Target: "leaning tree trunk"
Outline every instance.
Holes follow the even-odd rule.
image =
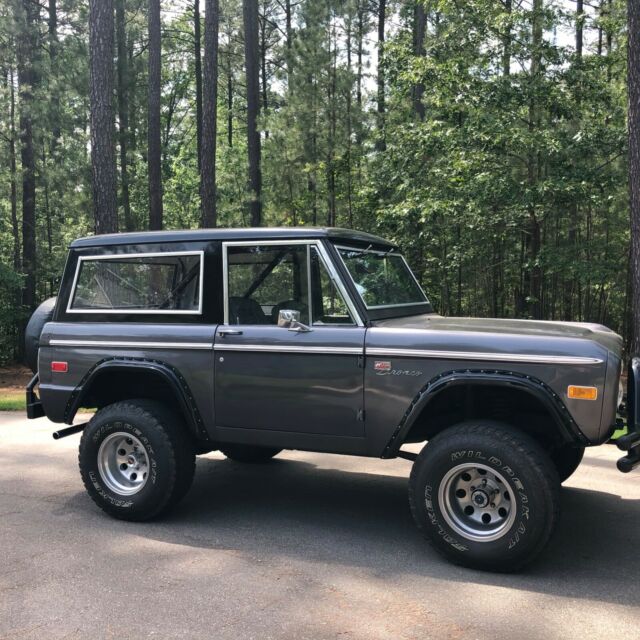
[[[95,223],[96,234],[117,232],[118,228],[113,103],[113,67],[114,9],[113,0],[90,0],[89,5],[90,82],[90,105],[91,153],[93,180],[93,200]]]
[[[218,0],[206,0],[204,37],[205,45],[203,83],[203,113],[201,171],[201,223],[204,228],[215,227],[217,222],[216,201],[216,142],[218,59],[218,43],[219,11]]]
[[[631,353],[635,354],[640,353],[640,3],[636,0],[628,0],[628,88],[629,182],[631,234],[630,258],[632,303]]]
[[[149,186],[149,229],[154,230],[162,230],[163,216],[161,155],[161,28],[160,0],[149,0],[148,19],[149,54],[148,59],[148,164]]]
[[[247,137],[250,199],[249,204],[252,226],[260,226],[262,217],[261,198],[261,152],[260,137],[257,125],[257,121],[259,109],[259,66],[258,43],[258,7],[257,0],[243,0],[243,9],[245,40],[245,55],[247,98]]]

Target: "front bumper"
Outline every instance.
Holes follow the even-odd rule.
[[[617,466],[620,471],[624,473],[628,473],[640,465],[640,357],[633,357],[630,361],[628,369],[627,392],[627,434],[616,440],[616,443],[619,449],[626,452],[626,455],[617,461]]]

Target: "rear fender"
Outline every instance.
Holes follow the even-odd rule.
[[[145,359],[114,357],[105,359],[97,363],[90,369],[70,396],[65,411],[64,422],[71,424],[76,413],[95,392],[101,381],[114,374],[135,372],[137,376],[151,376],[163,381],[170,388],[179,411],[182,415],[189,430],[198,441],[209,441],[209,437],[194,399],[186,381],[179,371],[165,362]],[[144,394],[135,394],[136,397],[144,397]]]

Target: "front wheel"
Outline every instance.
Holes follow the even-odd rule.
[[[474,568],[497,571],[514,571],[533,560],[548,542],[556,522],[559,508],[559,479],[555,468],[549,458],[533,439],[504,424],[485,421],[461,423],[439,434],[426,445],[415,462],[411,473],[409,494],[411,510],[418,527],[437,550],[455,563]]]
[[[95,503],[108,514],[123,520],[142,521],[155,517],[168,510],[186,494],[192,482],[195,466],[195,447],[180,417],[162,404],[146,400],[120,401],[99,410],[84,429],[79,448],[79,465],[85,488]]]

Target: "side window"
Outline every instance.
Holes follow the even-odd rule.
[[[283,309],[292,309],[300,312],[300,321],[309,324],[308,263],[308,250],[306,245],[267,245],[237,246],[233,245],[227,246],[227,304],[229,324],[277,324],[279,311]]]
[[[327,270],[324,263],[315,247],[311,247],[312,300],[313,324],[317,325],[332,324],[343,324],[355,325],[354,320],[349,311],[344,299]]]
[[[191,313],[201,313],[201,296],[200,287],[202,263],[201,252],[194,254],[161,254],[82,259],[79,264],[76,284],[68,311],[78,312]]]

